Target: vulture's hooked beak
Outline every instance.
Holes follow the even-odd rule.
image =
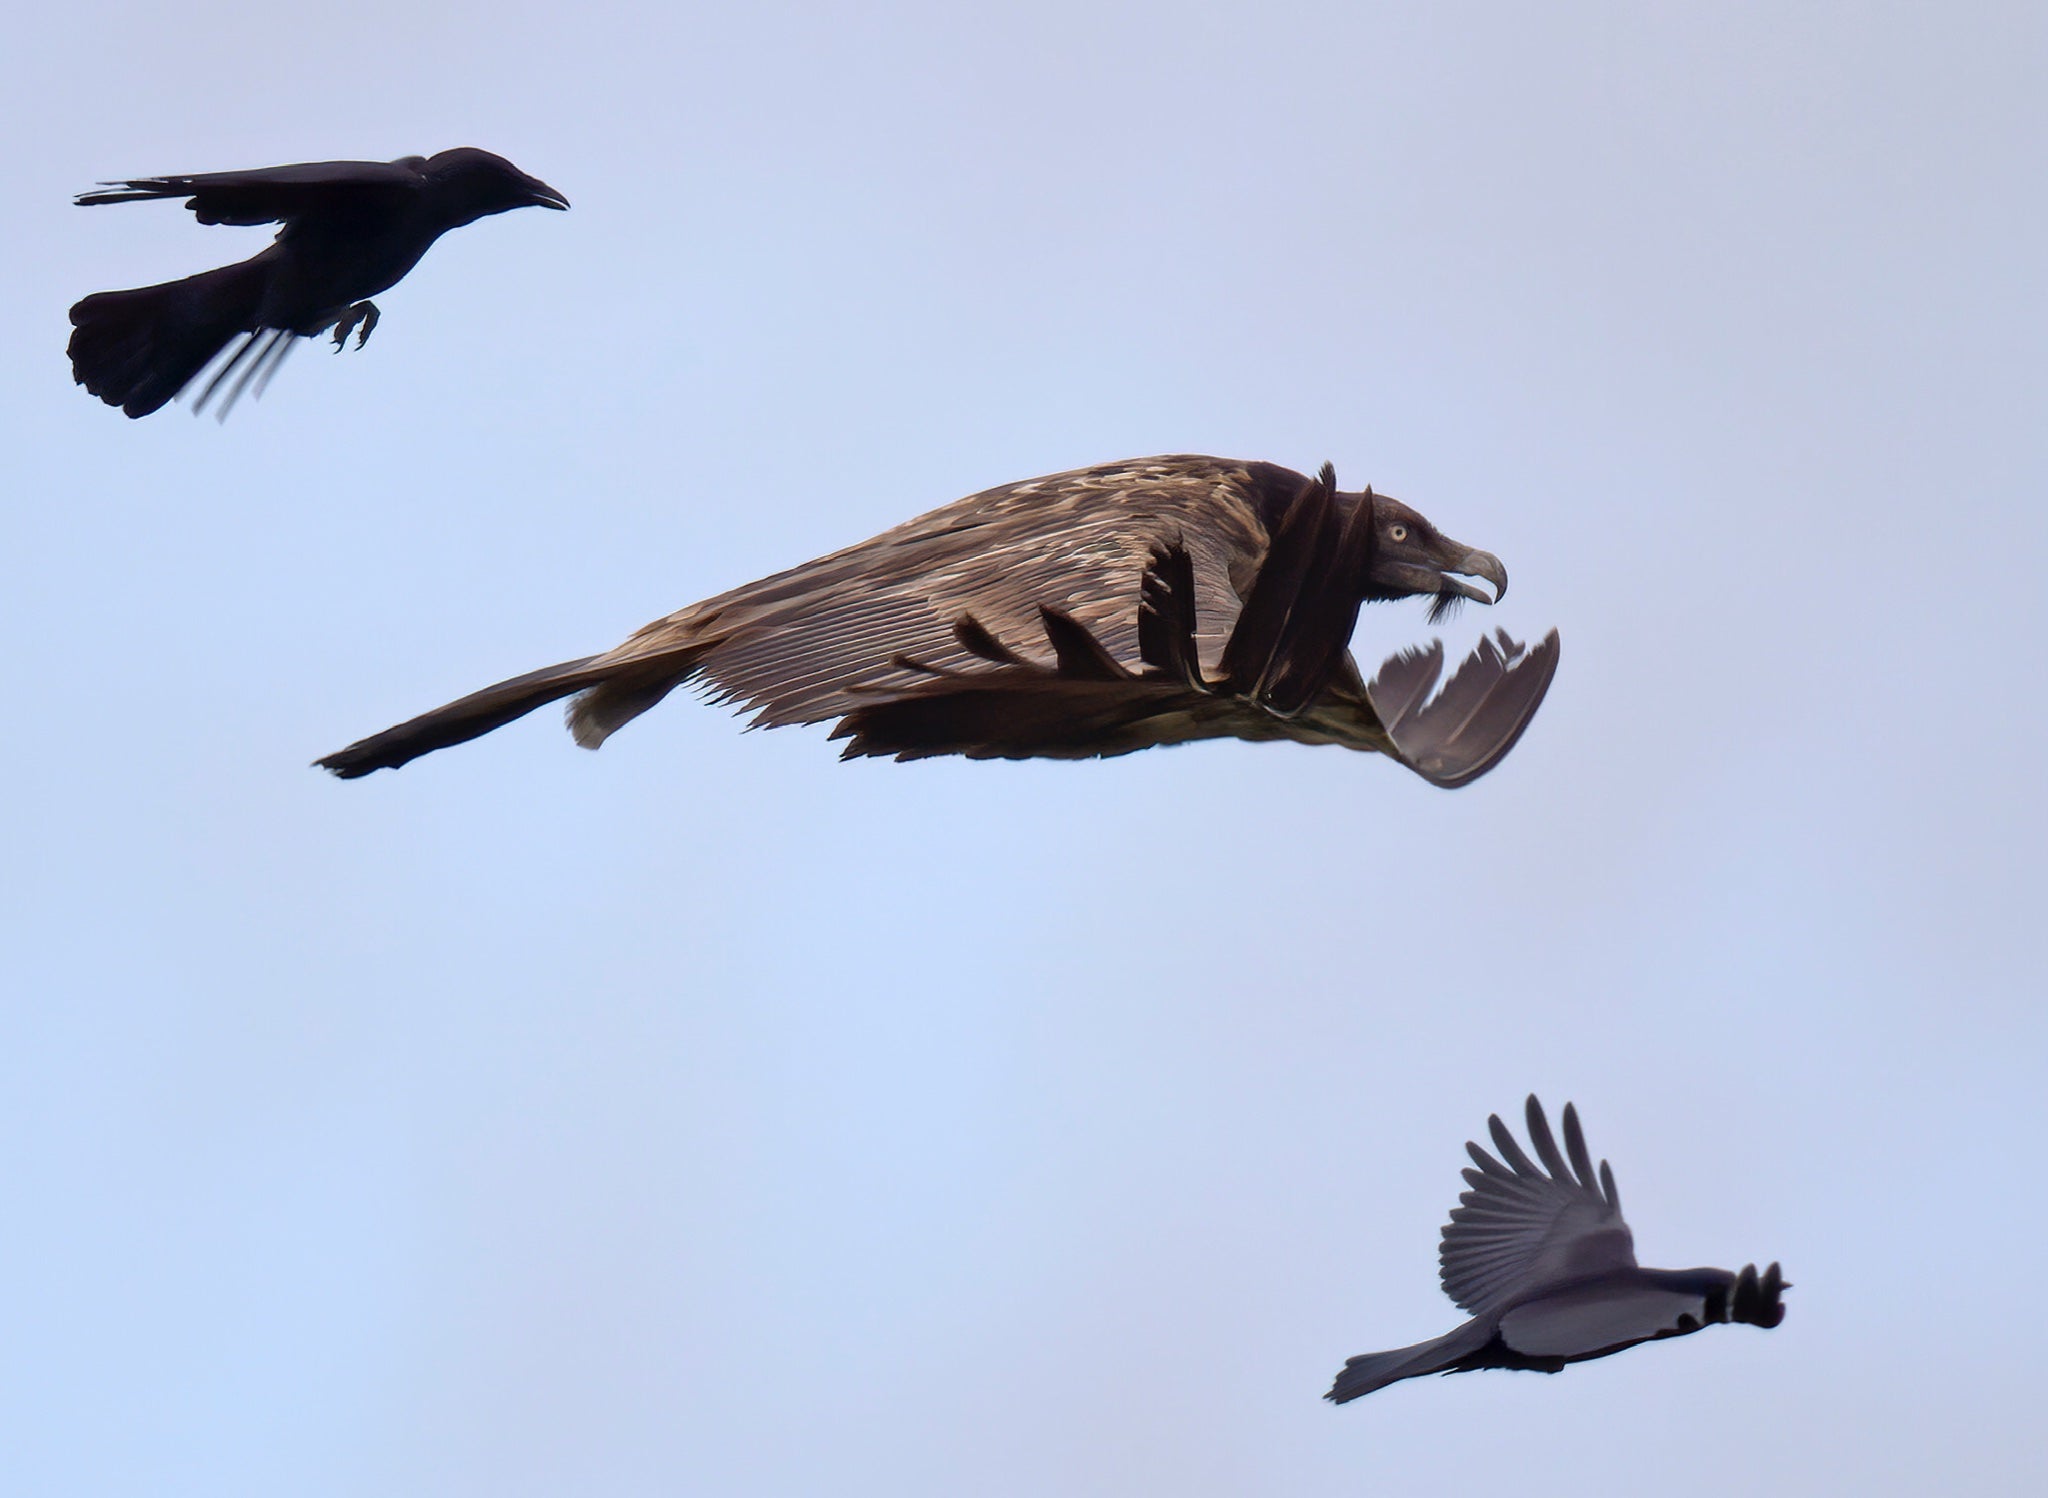
[[[1502,563],[1492,553],[1469,548],[1454,563],[1443,568],[1440,577],[1439,594],[1451,594],[1485,604],[1496,604],[1504,597],[1507,586],[1507,573]],[[1484,578],[1494,586],[1491,597],[1476,586],[1451,574],[1463,574]]]

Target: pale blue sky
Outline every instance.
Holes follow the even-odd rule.
[[[0,1489],[97,1495],[824,1495],[2034,1493],[2048,1483],[2039,1408],[2042,1087],[2044,397],[2048,20],[2031,6],[652,6],[69,6],[16,18],[0,71],[0,121],[14,147],[0,309],[7,699],[0,1164]],[[760,733],[681,695],[590,756],[547,713],[398,773],[346,785],[306,768],[314,756],[496,678],[607,646],[655,615],[994,483],[1162,450],[1338,466],[1505,559],[1513,593],[1449,629],[1563,630],[1557,687],[1507,764],[1458,794],[1341,751],[1219,744],[1085,765],[837,764],[822,729]],[[302,352],[224,427],[176,408],[134,424],[72,387],[62,354],[70,301],[253,254],[263,231],[200,230],[176,207],[71,208],[101,178],[439,150],[497,149],[574,200],[456,233],[392,293],[366,353]],[[1567,1371],[1408,1383],[1339,1411],[1317,1398],[1344,1357],[1447,1330],[1434,1253],[1467,1140],[1530,1091],[1579,1104],[1652,1264],[1786,1263],[1791,1315]],[[1362,656],[1428,636],[1414,604],[1368,612]]]

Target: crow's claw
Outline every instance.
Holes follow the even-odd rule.
[[[334,326],[333,339],[334,351],[339,352],[343,348],[351,330],[357,333],[355,348],[362,349],[380,319],[380,312],[373,302],[365,300],[351,305]]]

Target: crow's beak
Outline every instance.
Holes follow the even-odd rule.
[[[530,205],[544,207],[557,210],[567,210],[570,205],[566,197],[551,187],[537,179],[527,178],[524,184],[528,193]]]

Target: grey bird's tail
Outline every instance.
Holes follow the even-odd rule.
[[[254,350],[268,267],[257,258],[168,283],[86,296],[69,310],[74,331],[67,347],[75,377],[89,392],[133,418],[148,415],[174,399],[237,334],[249,333],[249,340],[208,388],[207,395]],[[289,334],[273,329],[262,351],[230,393],[227,405],[265,365],[273,370],[289,346]]]
[[[1406,1378],[1455,1370],[1463,1360],[1482,1350],[1492,1339],[1493,1327],[1475,1319],[1442,1336],[1403,1348],[1349,1358],[1324,1397],[1334,1403],[1342,1404]]]

